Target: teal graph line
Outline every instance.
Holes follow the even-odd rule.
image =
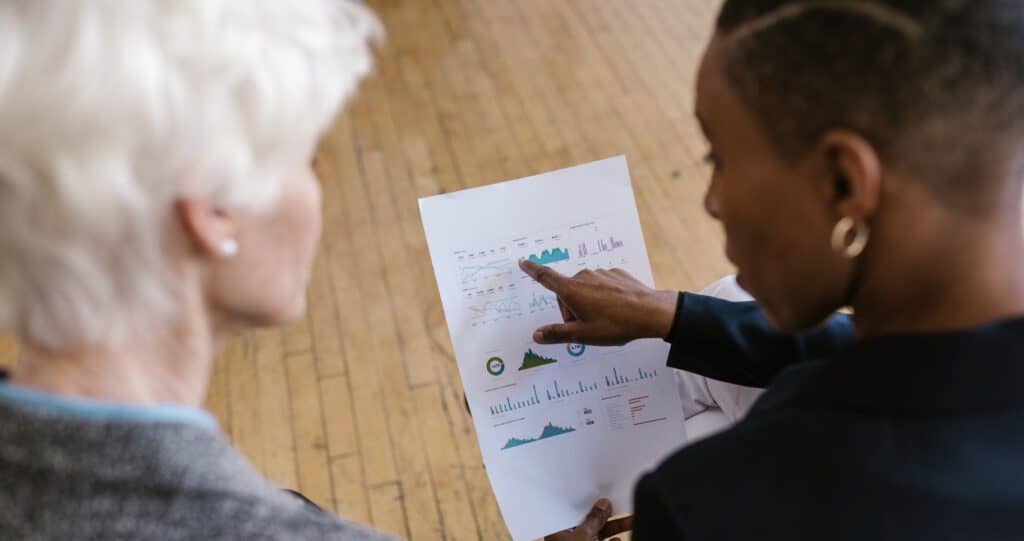
[[[504,314],[519,313],[521,310],[519,302],[513,297],[509,298],[486,302],[484,305],[478,307],[470,306],[469,310],[481,316],[489,314]]]
[[[563,427],[557,426],[552,423],[548,423],[543,429],[541,433],[538,437],[534,438],[521,439],[517,438],[510,438],[501,450],[506,450],[511,448],[520,446],[557,436],[570,433],[576,430],[572,427]]]
[[[495,274],[512,271],[512,261],[508,259],[501,260],[479,265],[469,265],[461,267],[462,274],[462,281],[465,282],[475,278],[486,271],[497,271]]]
[[[540,294],[533,292],[529,306],[531,310],[542,309],[557,305],[557,298],[555,295],[547,294]]]
[[[538,256],[532,253],[529,257],[529,260],[535,263],[544,265],[563,261],[570,260],[568,249],[555,248],[551,250],[545,250]]]

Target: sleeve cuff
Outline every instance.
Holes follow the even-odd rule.
[[[673,345],[682,343],[688,340],[706,335],[708,323],[713,322],[718,318],[718,313],[710,303],[713,298],[693,293],[680,292],[675,315],[669,335],[663,339]]]

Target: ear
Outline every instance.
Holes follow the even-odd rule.
[[[233,219],[229,212],[215,207],[203,201],[192,199],[181,199],[175,202],[175,210],[186,234],[200,253],[211,256],[219,257],[221,253],[221,247],[225,240],[235,238],[235,227]]]
[[[829,130],[823,137],[821,142],[829,171],[832,176],[830,180],[831,198],[834,204],[837,216],[866,220],[874,214],[879,204],[882,180],[882,167],[879,155],[874,146],[860,134],[847,130]]]

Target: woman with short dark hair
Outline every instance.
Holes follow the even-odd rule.
[[[636,338],[661,337],[672,343],[668,365],[739,385],[769,386],[747,417],[727,431],[683,449],[641,480],[636,490],[634,539],[744,540],[749,539],[1001,539],[1024,539],[1024,240],[1021,209],[1024,130],[1024,4],[1015,0],[932,1],[862,0],[726,0],[699,71],[696,110],[711,147],[712,178],[705,201],[708,212],[725,226],[728,254],[758,304],[725,302],[697,295],[649,290],[623,273],[599,271],[568,278],[525,262],[525,269],[558,293],[567,310],[567,322],[538,330],[538,340],[620,344]],[[606,514],[597,513],[567,540],[595,535]],[[832,315],[848,305],[853,317]]]

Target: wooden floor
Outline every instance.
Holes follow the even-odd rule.
[[[500,540],[509,538],[493,498],[466,409],[418,214],[417,197],[520,177],[624,153],[628,158],[657,285],[679,289],[696,288],[731,270],[722,255],[720,229],[703,214],[701,202],[708,175],[700,160],[706,148],[692,115],[694,72],[718,4],[717,0],[386,0],[370,1],[389,29],[376,74],[324,141],[317,162],[325,193],[325,234],[309,293],[310,309],[305,320],[290,329],[254,332],[231,344],[217,364],[207,404],[235,444],[270,478],[345,516],[415,540]],[[0,364],[10,363],[16,353],[12,343],[0,337]]]

